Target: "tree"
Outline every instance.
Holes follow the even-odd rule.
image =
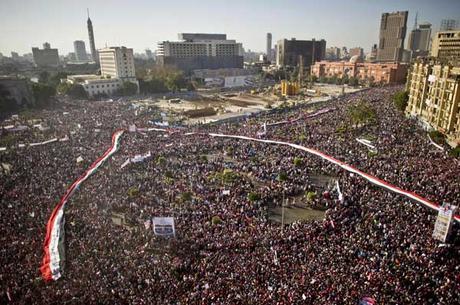
[[[359,81],[358,79],[354,77],[350,77],[348,83],[351,86],[357,86],[359,85]]]
[[[302,159],[298,157],[295,157],[293,161],[293,164],[297,167],[301,166],[302,162]]]
[[[405,91],[398,91],[393,97],[393,101],[396,108],[401,111],[405,111],[405,110],[407,107],[409,96],[407,92]]]
[[[286,181],[288,178],[287,174],[284,172],[280,172],[277,177],[277,180],[281,182]]]
[[[11,98],[9,91],[1,85],[0,86],[0,113],[11,112],[16,111],[19,107],[16,102],[13,98]]]
[[[305,196],[308,202],[309,202],[313,201],[316,197],[317,193],[316,195],[316,192],[308,191],[305,194]]]
[[[249,201],[254,202],[260,199],[260,198],[259,194],[258,194],[254,192],[249,192],[251,193],[248,193],[247,197]]]
[[[370,104],[363,100],[361,100],[358,104],[352,105],[349,106],[347,110],[349,118],[351,119],[352,123],[356,126],[370,122],[374,121],[376,117],[376,114],[375,109],[372,108]]]
[[[129,96],[134,95],[137,93],[138,89],[137,85],[134,83],[128,81],[124,81],[126,82],[123,82],[122,86],[118,91],[119,94],[123,96]]]
[[[32,91],[34,95],[36,102],[37,107],[45,107],[49,105],[52,101],[52,97],[56,95],[56,89],[48,85],[37,83],[33,83],[32,86]]]
[[[38,76],[38,82],[44,84],[48,84],[50,76],[49,72],[45,71],[41,71]]]
[[[87,99],[88,97],[87,93],[82,85],[78,84],[60,83],[57,87],[57,92],[60,94],[68,95],[69,96],[76,99]]]
[[[212,225],[218,225],[222,223],[222,221],[220,217],[218,216],[213,216],[211,220]]]

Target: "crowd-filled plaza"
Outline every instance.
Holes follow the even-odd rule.
[[[30,304],[357,304],[364,297],[374,298],[378,304],[460,304],[460,245],[457,223],[448,243],[442,244],[431,237],[437,212],[418,202],[380,187],[321,158],[290,146],[213,136],[209,133],[243,136],[287,142],[315,149],[400,188],[415,193],[431,202],[460,205],[460,162],[431,143],[425,131],[393,106],[391,98],[401,87],[384,87],[365,90],[339,97],[323,103],[271,110],[236,121],[156,130],[151,120],[162,116],[156,108],[135,108],[130,101],[108,102],[87,102],[63,101],[57,109],[32,112],[2,122],[2,126],[16,126],[0,130],[2,139],[0,187],[1,208],[0,303]],[[65,207],[65,259],[61,278],[45,283],[40,274],[47,223],[53,210],[72,183],[110,147],[112,134],[119,129],[125,130],[120,138],[118,150],[110,157],[77,189]],[[324,220],[298,221],[284,226],[269,220],[269,207],[303,195],[305,205],[325,210]],[[349,121],[348,108],[364,99],[376,112],[376,121],[354,127]],[[175,217],[175,238],[156,237],[151,227],[151,217]],[[336,180],[342,195],[335,188],[314,184],[313,175],[328,175]],[[371,149],[355,139],[366,139],[375,148]],[[27,144],[44,142],[52,139],[56,141],[32,146]],[[146,157],[126,163],[137,155]]]

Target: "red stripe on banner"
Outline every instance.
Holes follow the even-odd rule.
[[[75,181],[72,184],[66,191],[64,195],[61,199],[58,205],[54,208],[52,213],[48,221],[46,228],[46,233],[44,243],[44,255],[40,269],[42,276],[45,281],[49,281],[53,280],[52,273],[50,266],[51,257],[49,248],[51,240],[51,235],[58,212],[65,207],[64,206],[70,197],[79,185],[89,177],[90,173],[102,164],[105,159],[109,157],[109,154],[116,152],[117,137],[123,133],[123,130],[118,130],[113,133],[112,138],[112,143],[110,147],[105,151],[103,155],[93,162],[91,166]],[[56,225],[61,225],[60,224],[55,224]]]

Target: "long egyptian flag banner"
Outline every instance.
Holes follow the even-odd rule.
[[[310,153],[341,167],[349,172],[354,173],[362,177],[372,183],[417,201],[434,210],[439,211],[440,205],[430,201],[413,192],[407,191],[369,174],[365,173],[358,169],[341,161],[314,149],[304,147],[300,145],[287,142],[271,140],[260,139],[248,137],[246,136],[230,135],[211,133],[207,134],[203,133],[202,135],[209,135],[213,137],[232,138],[252,141],[273,144],[289,146]],[[454,217],[457,222],[460,222],[460,215],[455,215]],[[185,135],[190,135],[195,133],[188,133]]]
[[[61,264],[64,260],[64,226],[65,222],[64,215],[64,209],[67,202],[79,186],[87,179],[109,158],[118,150],[121,136],[124,131],[122,130],[117,130],[112,136],[112,142],[111,147],[88,168],[85,173],[81,176],[69,187],[57,206],[54,209],[48,221],[46,229],[46,234],[44,242],[44,255],[41,268],[40,268],[42,276],[46,281],[56,280],[60,278],[62,273]]]

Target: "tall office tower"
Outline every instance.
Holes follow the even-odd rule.
[[[302,57],[303,65],[305,67],[309,67],[317,61],[320,61],[325,58],[326,48],[326,41],[323,39],[317,41],[313,38],[311,41],[303,40],[297,40],[293,38],[290,40],[285,39],[283,40],[279,40],[277,44],[277,52],[276,63],[278,67],[290,66],[293,67],[298,66],[299,62],[299,58]]]
[[[99,63],[99,60],[95,45],[94,35],[93,30],[92,22],[89,16],[89,9],[88,11],[88,18],[87,23],[88,33],[89,37],[90,47],[92,58],[94,62]]]
[[[404,48],[404,42],[406,33],[407,25],[408,11],[401,11],[403,12],[383,13],[381,19],[380,31],[379,40],[379,46],[377,54],[377,61],[386,61],[399,62],[402,60]]]
[[[417,24],[417,16],[416,14],[415,20],[414,27],[412,31],[410,32],[408,42],[408,48],[412,53],[412,58],[419,56],[427,56],[428,54],[431,35],[431,23],[425,23]]]
[[[99,50],[101,73],[102,76],[121,79],[121,80],[135,82],[136,80],[134,61],[133,50],[132,48],[128,48],[121,46],[123,47],[112,47],[101,49]]]
[[[82,62],[87,61],[87,55],[84,41],[78,40],[76,41],[74,41],[74,50],[76,61]]]
[[[154,58],[152,51],[150,49],[146,49],[145,51],[146,55],[146,58],[149,60],[155,59]]]
[[[451,19],[443,19],[441,22],[440,31],[448,31],[457,30],[459,26],[458,21],[459,20]]]
[[[267,61],[271,61],[272,59],[272,35],[271,33],[267,33],[266,42],[266,51]]]

